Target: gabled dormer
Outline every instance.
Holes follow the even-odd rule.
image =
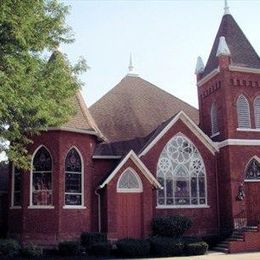
[[[256,139],[260,138],[259,116],[260,85],[260,58],[251,44],[229,11],[228,6],[225,6],[225,11],[217,33],[206,65],[204,66],[201,58],[198,59],[196,69],[198,91],[200,118],[200,125],[203,131],[215,141],[221,141],[229,138],[246,139]]]

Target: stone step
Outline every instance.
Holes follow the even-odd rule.
[[[229,242],[230,241],[241,241],[241,242],[245,240],[242,238],[235,238],[229,237],[231,238],[228,238],[225,240]]]

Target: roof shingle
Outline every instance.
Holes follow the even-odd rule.
[[[242,67],[255,68],[260,69],[260,59],[258,55],[248,40],[239,26],[234,19],[231,14],[227,14],[223,16],[223,17],[218,31],[211,51],[204,71],[203,76],[205,76],[218,67],[218,58],[216,57],[220,36],[224,36],[231,53],[231,64]]]

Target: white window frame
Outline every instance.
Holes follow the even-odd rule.
[[[143,186],[141,178],[139,176],[133,168],[129,167],[126,169],[125,169],[118,179],[117,184],[117,192],[120,193],[139,193],[143,192]],[[121,180],[126,172],[127,172],[129,171],[133,174],[137,181],[139,186],[139,188],[119,188]]]
[[[208,199],[207,184],[207,174],[205,164],[203,159],[198,149],[190,139],[180,132],[174,136],[170,139],[164,147],[159,157],[157,167],[157,178],[162,178],[158,169],[160,160],[161,159],[161,155],[164,151],[169,143],[174,139],[179,136],[180,136],[192,145],[194,146],[198,153],[200,157],[204,171],[205,199],[205,203],[203,204],[192,204],[180,205],[172,204],[174,205],[169,205],[165,202],[166,203],[164,204],[159,204],[159,199],[158,195],[160,191],[157,191],[157,204],[156,208],[160,209],[169,208],[209,208],[208,204],[207,203]],[[167,200],[167,194],[166,196],[167,189],[165,188],[163,189],[165,201]],[[164,182],[163,187],[166,187],[166,175],[168,174],[164,174]],[[199,192],[199,188],[197,191],[197,198],[200,199]],[[189,177],[189,184],[190,184],[192,176],[190,174]],[[179,167],[179,165],[176,165],[174,173]],[[176,181],[176,177],[173,176],[172,181]],[[191,194],[191,185],[189,188],[189,193]],[[171,169],[173,168],[170,164],[168,170],[171,168]],[[172,199],[174,200],[175,197],[173,195]],[[197,178],[199,182],[199,175]],[[199,185],[198,181],[196,185]],[[173,175],[173,173],[170,174]],[[167,158],[166,161],[168,160]],[[191,195],[190,197],[191,200]]]
[[[211,106],[210,112],[211,126],[211,137],[215,137],[215,136],[219,135],[218,121],[217,112],[216,102],[213,102]]]
[[[256,129],[260,129],[260,95],[256,96],[256,97],[254,101],[254,109],[255,123],[255,127]],[[258,100],[258,106],[256,103]]]
[[[22,197],[21,197],[21,205],[14,205],[14,198],[15,182],[15,167],[13,162],[12,164],[12,174],[11,189],[11,207],[9,208],[14,209],[18,209],[22,208]],[[20,190],[21,195],[22,196],[22,186],[21,188],[21,192]]]
[[[49,149],[44,145],[41,145],[37,147],[37,148],[34,152],[32,156],[31,164],[30,179],[30,200],[28,208],[31,209],[54,209],[53,202],[53,198],[54,196],[53,191],[54,193],[53,186],[53,158],[51,153]],[[50,156],[52,161],[51,168],[51,176],[52,184],[51,182],[52,194],[52,205],[33,205],[32,201],[32,197],[33,187],[32,189],[33,181],[33,175],[34,171],[33,168],[33,164],[35,156],[37,153],[42,147],[46,149],[48,152]]]
[[[238,129],[251,129],[251,123],[250,110],[250,106],[248,100],[245,96],[241,94],[237,99],[236,103],[237,115],[237,119]],[[247,119],[246,126],[245,123],[245,119]],[[241,105],[245,106],[246,107],[241,107]],[[244,111],[241,110],[244,109]],[[240,103],[243,102],[245,103]]]
[[[77,147],[76,146],[72,146],[68,151],[64,159],[64,204],[63,208],[66,209],[83,209],[87,208],[84,206],[84,161],[81,153]],[[69,172],[66,171],[66,159],[69,153],[72,149],[75,149],[77,152],[80,158],[81,162],[81,173],[71,172],[71,173],[76,174],[81,174],[81,193],[73,193],[65,192],[66,186],[66,173],[70,173]],[[81,195],[81,205],[66,205],[65,202],[66,201],[65,198],[66,194]]]

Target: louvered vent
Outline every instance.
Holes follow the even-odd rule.
[[[260,96],[256,97],[256,98],[254,102],[254,108],[255,120],[255,124],[256,128],[260,128]]]
[[[250,111],[249,104],[245,96],[241,95],[240,95],[237,100],[237,110],[238,124],[238,128],[251,128],[250,115]]]

